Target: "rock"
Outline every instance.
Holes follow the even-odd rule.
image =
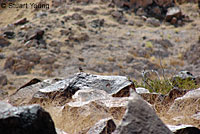
[[[51,118],[50,114],[43,109],[38,105],[29,105],[31,106],[15,107],[7,108],[9,107],[8,105],[6,110],[5,108],[4,110],[0,112],[0,129],[1,133],[6,134],[46,134],[56,134],[56,132],[54,124],[52,119]]]
[[[84,19],[79,13],[75,13],[71,16],[72,20],[83,20]]]
[[[104,26],[104,24],[105,20],[103,19],[94,19],[96,20],[92,20],[90,23],[93,28],[100,28]]]
[[[19,25],[23,25],[27,23],[28,22],[30,22],[26,19],[28,18],[25,18],[21,19],[15,22],[14,25],[18,26]]]
[[[168,128],[175,134],[199,134],[200,133],[200,129],[197,128],[191,125],[178,125],[180,126],[167,125]]]
[[[196,113],[195,114],[190,117],[195,120],[199,120],[200,122],[200,112]]]
[[[136,23],[132,20],[129,20],[128,23],[128,25],[132,26]]]
[[[3,33],[5,35],[3,36],[9,39],[11,39],[15,38],[15,33],[12,31],[7,31]]]
[[[154,7],[151,11],[152,13],[152,17],[153,16],[159,19],[162,19],[163,17],[161,8],[158,6]]]
[[[20,61],[14,64],[14,65],[11,69],[12,73],[16,74],[17,75],[22,75],[29,74],[34,65],[34,64],[30,62],[25,60],[20,60],[19,58]],[[16,61],[18,61],[17,59]]]
[[[4,38],[5,37],[0,36],[0,48],[7,47],[11,44],[11,42]]]
[[[165,125],[156,114],[154,110],[139,96],[135,93],[133,93],[131,97],[133,98],[129,100],[129,101],[126,112],[122,120],[122,121],[113,134],[131,134],[135,133],[146,134],[152,133],[150,134],[173,134]]]
[[[40,62],[40,64],[52,64],[56,61],[56,57],[52,55],[48,55],[41,57]]]
[[[181,18],[182,14],[181,9],[178,7],[170,7],[172,8],[168,8],[166,15],[166,16],[165,20],[169,22],[171,22],[172,18],[175,17],[177,19]]]
[[[198,106],[200,102],[199,103],[200,93],[200,88],[198,89],[192,90],[187,92],[184,96],[176,98],[174,102],[171,106],[168,112],[169,113],[173,113],[173,114],[177,113],[182,114],[182,112],[184,112],[184,116],[186,116],[188,114],[193,114],[197,112],[198,112],[196,108],[197,106],[198,108]],[[188,111],[186,114],[185,111]]]
[[[77,25],[84,28],[87,28],[85,21],[79,21],[75,23]]]
[[[62,123],[69,120],[70,119],[75,121],[69,123],[77,129],[73,130],[70,128],[66,131],[70,133],[79,133],[83,131],[83,129],[86,134],[86,132],[94,134],[98,132],[105,132],[105,129],[113,131],[115,129],[110,126],[115,125],[110,121],[98,121],[105,118],[109,118],[112,114],[112,118],[118,121],[121,120],[126,108],[126,106],[128,103],[129,98],[127,97],[114,97],[110,96],[104,91],[105,96],[102,95],[102,91],[101,90],[97,90],[97,91],[93,92],[84,92],[84,94],[79,94],[79,99],[77,98],[66,104],[65,105],[63,110],[62,111],[62,119],[60,120]],[[94,97],[90,97],[91,93],[97,94],[96,95],[92,95]],[[98,96],[98,97],[99,98],[95,98],[95,96]],[[98,91],[100,93],[99,95],[98,95]],[[85,128],[86,125],[88,129]],[[109,126],[109,124],[113,125]]]
[[[123,16],[123,12],[117,11],[113,11],[111,14],[113,18],[116,18],[118,20],[122,18]]]
[[[141,94],[146,93],[150,93],[149,90],[141,87],[137,87],[139,88],[136,88],[136,93]]]
[[[36,30],[33,34],[28,37],[26,38],[28,38],[27,41],[36,39],[37,40],[41,40],[43,38],[44,32],[43,30]]]
[[[7,85],[8,82],[7,77],[6,75],[0,74],[0,85],[3,86]]]
[[[31,80],[27,83],[19,88],[17,91],[28,86],[34,85],[35,84],[40,82],[42,81],[36,78],[35,78]]]
[[[88,15],[97,15],[97,11],[93,10],[83,10],[82,13]]]
[[[177,18],[174,17],[172,18],[170,23],[173,25],[177,24]]]
[[[124,24],[128,21],[125,17],[122,11],[113,11],[111,14],[114,19],[121,24]]]
[[[133,83],[129,81],[126,77],[118,76],[108,76],[94,75],[81,72],[74,75],[74,76],[61,81],[59,81],[45,88],[39,90],[39,92],[34,95],[33,99],[38,100],[44,100],[51,101],[52,99],[55,101],[59,101],[57,102],[61,104],[59,105],[63,105],[69,101],[75,93],[79,90],[87,90],[91,89],[98,90],[102,90],[108,94],[114,97],[128,97],[130,93],[130,87],[134,87]],[[97,97],[98,95],[94,97],[93,98],[93,95],[89,98],[91,99]],[[79,96],[79,93],[80,92],[78,92],[76,96]],[[91,94],[94,94],[96,92],[91,92]],[[105,94],[102,91],[101,94]],[[80,94],[84,94],[85,93],[80,93]],[[89,92],[88,90],[86,93]]]
[[[38,53],[34,52],[23,52],[20,56],[21,59],[26,59],[24,60],[30,61],[36,64],[38,64],[40,61],[41,57]]]
[[[57,128],[56,129],[57,134],[67,134],[67,133]]]
[[[52,6],[54,7],[58,7],[65,4],[66,2],[66,0],[52,0]]]
[[[71,97],[75,100],[81,102],[93,101],[101,99],[105,99],[109,97],[109,96],[105,91],[101,90],[88,89],[86,90],[82,89],[84,90],[79,90]]]
[[[103,119],[101,120],[97,123],[91,128],[89,130],[86,134],[112,134],[112,133],[116,128],[116,126],[113,120],[111,119],[113,118],[105,118],[107,119]]]
[[[13,59],[13,55],[12,57],[8,57],[6,60],[5,64],[4,65],[4,69],[11,69],[14,64],[16,63],[16,59],[14,57]]]
[[[148,18],[146,22],[147,22],[147,24],[151,26],[158,27],[160,26],[160,21],[158,19],[152,18]]]
[[[41,82],[35,83],[37,84],[32,84],[26,85],[26,84],[21,87],[13,94],[9,96],[9,99],[8,97],[9,103],[11,103],[13,105],[21,105],[30,104],[32,99],[33,95],[41,89],[46,87],[58,81],[56,80],[52,79],[54,80],[45,80]]]
[[[80,42],[78,43],[82,42],[85,42],[89,40],[89,37],[87,33],[80,33],[82,34],[71,35],[68,37],[69,41],[76,42]]]
[[[3,59],[7,58],[6,57],[5,54],[0,54],[0,60]]]
[[[3,113],[3,112],[8,110],[13,107],[12,105],[6,102],[2,101],[0,101],[0,105],[1,109],[0,108],[0,113]],[[0,115],[1,118],[1,114]],[[1,120],[1,119],[0,118],[0,120]]]

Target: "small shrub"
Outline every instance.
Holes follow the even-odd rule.
[[[153,44],[149,41],[148,40],[145,44],[145,47],[148,48],[153,48]]]

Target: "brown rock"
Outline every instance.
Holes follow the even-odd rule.
[[[172,8],[168,8],[165,20],[170,22],[172,19],[174,17],[178,19],[179,18],[181,18],[182,14],[181,9],[178,7],[170,7]]]
[[[86,28],[86,24],[85,21],[79,21],[75,23],[77,25],[81,27]]]
[[[34,85],[35,84],[39,82],[40,82],[42,81],[36,78],[35,78],[33,79],[24,85],[20,87],[17,91],[28,86]]]
[[[83,20],[84,19],[80,14],[76,13],[75,13],[70,17],[74,20]]]
[[[35,84],[27,86],[24,85],[13,94],[9,96],[9,103],[11,103],[13,105],[23,105],[32,103],[31,100],[32,102],[33,95],[41,89],[46,87],[58,81],[59,80],[53,79],[47,79],[49,80],[45,80],[41,82],[39,82]]]
[[[79,42],[84,42],[89,40],[89,38],[88,34],[84,33],[80,33],[82,34],[70,35],[68,39],[70,40],[68,41]]]
[[[82,12],[87,15],[96,15],[97,13],[97,11],[93,10],[83,10]]]
[[[159,27],[160,25],[160,21],[158,19],[152,18],[148,18],[146,21],[148,25],[155,27]]]
[[[21,19],[15,22],[14,25],[17,25],[15,26],[19,25],[23,25],[27,23],[28,22],[30,22],[26,19],[28,18],[24,18],[22,19]]]
[[[58,7],[65,4],[66,2],[66,0],[52,0],[52,6],[54,7]]]
[[[0,37],[0,49],[2,47],[6,47],[10,45],[11,44],[8,40],[1,36]]]
[[[0,85],[3,86],[7,85],[8,82],[7,77],[6,75],[0,74]]]
[[[29,74],[31,70],[34,65],[34,64],[28,61],[24,60],[19,60],[18,62],[13,65],[15,66],[13,66],[11,71],[13,71],[11,72],[17,75],[22,75]]]
[[[44,32],[43,30],[36,30],[30,37],[29,36],[27,41],[30,40],[35,40],[33,39],[39,40],[43,38]]]
[[[16,59],[12,57],[8,57],[6,60],[5,64],[4,65],[4,69],[9,69],[15,64],[16,60]]]
[[[155,16],[157,18],[162,18],[162,12],[159,6],[157,6],[153,8],[152,11],[152,16]]]
[[[28,61],[34,62],[36,64],[40,62],[41,57],[38,53],[32,52],[25,52],[21,54],[20,57],[22,59],[24,59]]]
[[[173,25],[177,24],[177,19],[178,18],[174,17],[172,18],[170,23]]]
[[[40,64],[52,64],[56,61],[56,57],[51,55],[47,55],[42,57],[41,56]]]

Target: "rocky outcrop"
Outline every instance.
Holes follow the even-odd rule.
[[[49,86],[39,90],[33,97],[34,102],[39,99],[39,100],[44,99],[54,100],[54,101],[58,100],[60,104],[64,104],[69,101],[75,93],[79,90],[87,90],[92,89],[105,91],[105,92],[114,97],[128,97],[130,94],[130,88],[133,87],[134,89],[134,84],[125,77],[121,76],[108,76],[94,75],[81,72],[83,73],[78,73],[71,77],[57,82]]]
[[[105,76],[95,75],[84,73],[78,73],[73,76],[69,78],[67,78],[63,80],[53,81],[45,81],[39,82],[41,81],[35,80],[31,81],[20,88],[15,94],[11,95],[10,99],[9,99],[12,104],[18,104],[37,103],[46,102],[58,103],[59,105],[63,105],[71,100],[73,95],[78,91],[80,90],[84,90],[90,93],[90,89],[94,89],[91,94],[94,94],[94,96],[86,96],[90,99],[98,97],[99,96],[95,92],[101,93],[103,96],[106,93],[111,96],[116,97],[128,97],[130,94],[131,87],[134,88],[134,84],[125,77],[121,76]],[[81,94],[84,94],[84,92],[80,93],[79,92],[73,97],[75,98]],[[96,91],[94,90],[100,90],[100,92]],[[82,99],[86,99],[88,98],[84,98]]]
[[[38,105],[34,105],[19,107],[11,107],[10,105],[6,104],[5,103],[3,110],[0,110],[0,132],[4,134],[37,134],[35,133],[42,134],[56,134],[56,132],[53,121],[51,118],[51,117],[48,112],[47,112]],[[0,105],[2,105],[1,102]]]
[[[133,93],[131,97],[133,98],[129,101],[127,109],[122,121],[114,133],[115,134],[131,134],[135,133],[146,134],[152,133],[150,134],[172,134],[172,133],[159,118],[156,114],[154,110],[139,96],[135,93]]]

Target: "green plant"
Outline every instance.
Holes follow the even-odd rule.
[[[148,40],[145,44],[145,47],[148,48],[153,48],[153,44],[149,41]]]

